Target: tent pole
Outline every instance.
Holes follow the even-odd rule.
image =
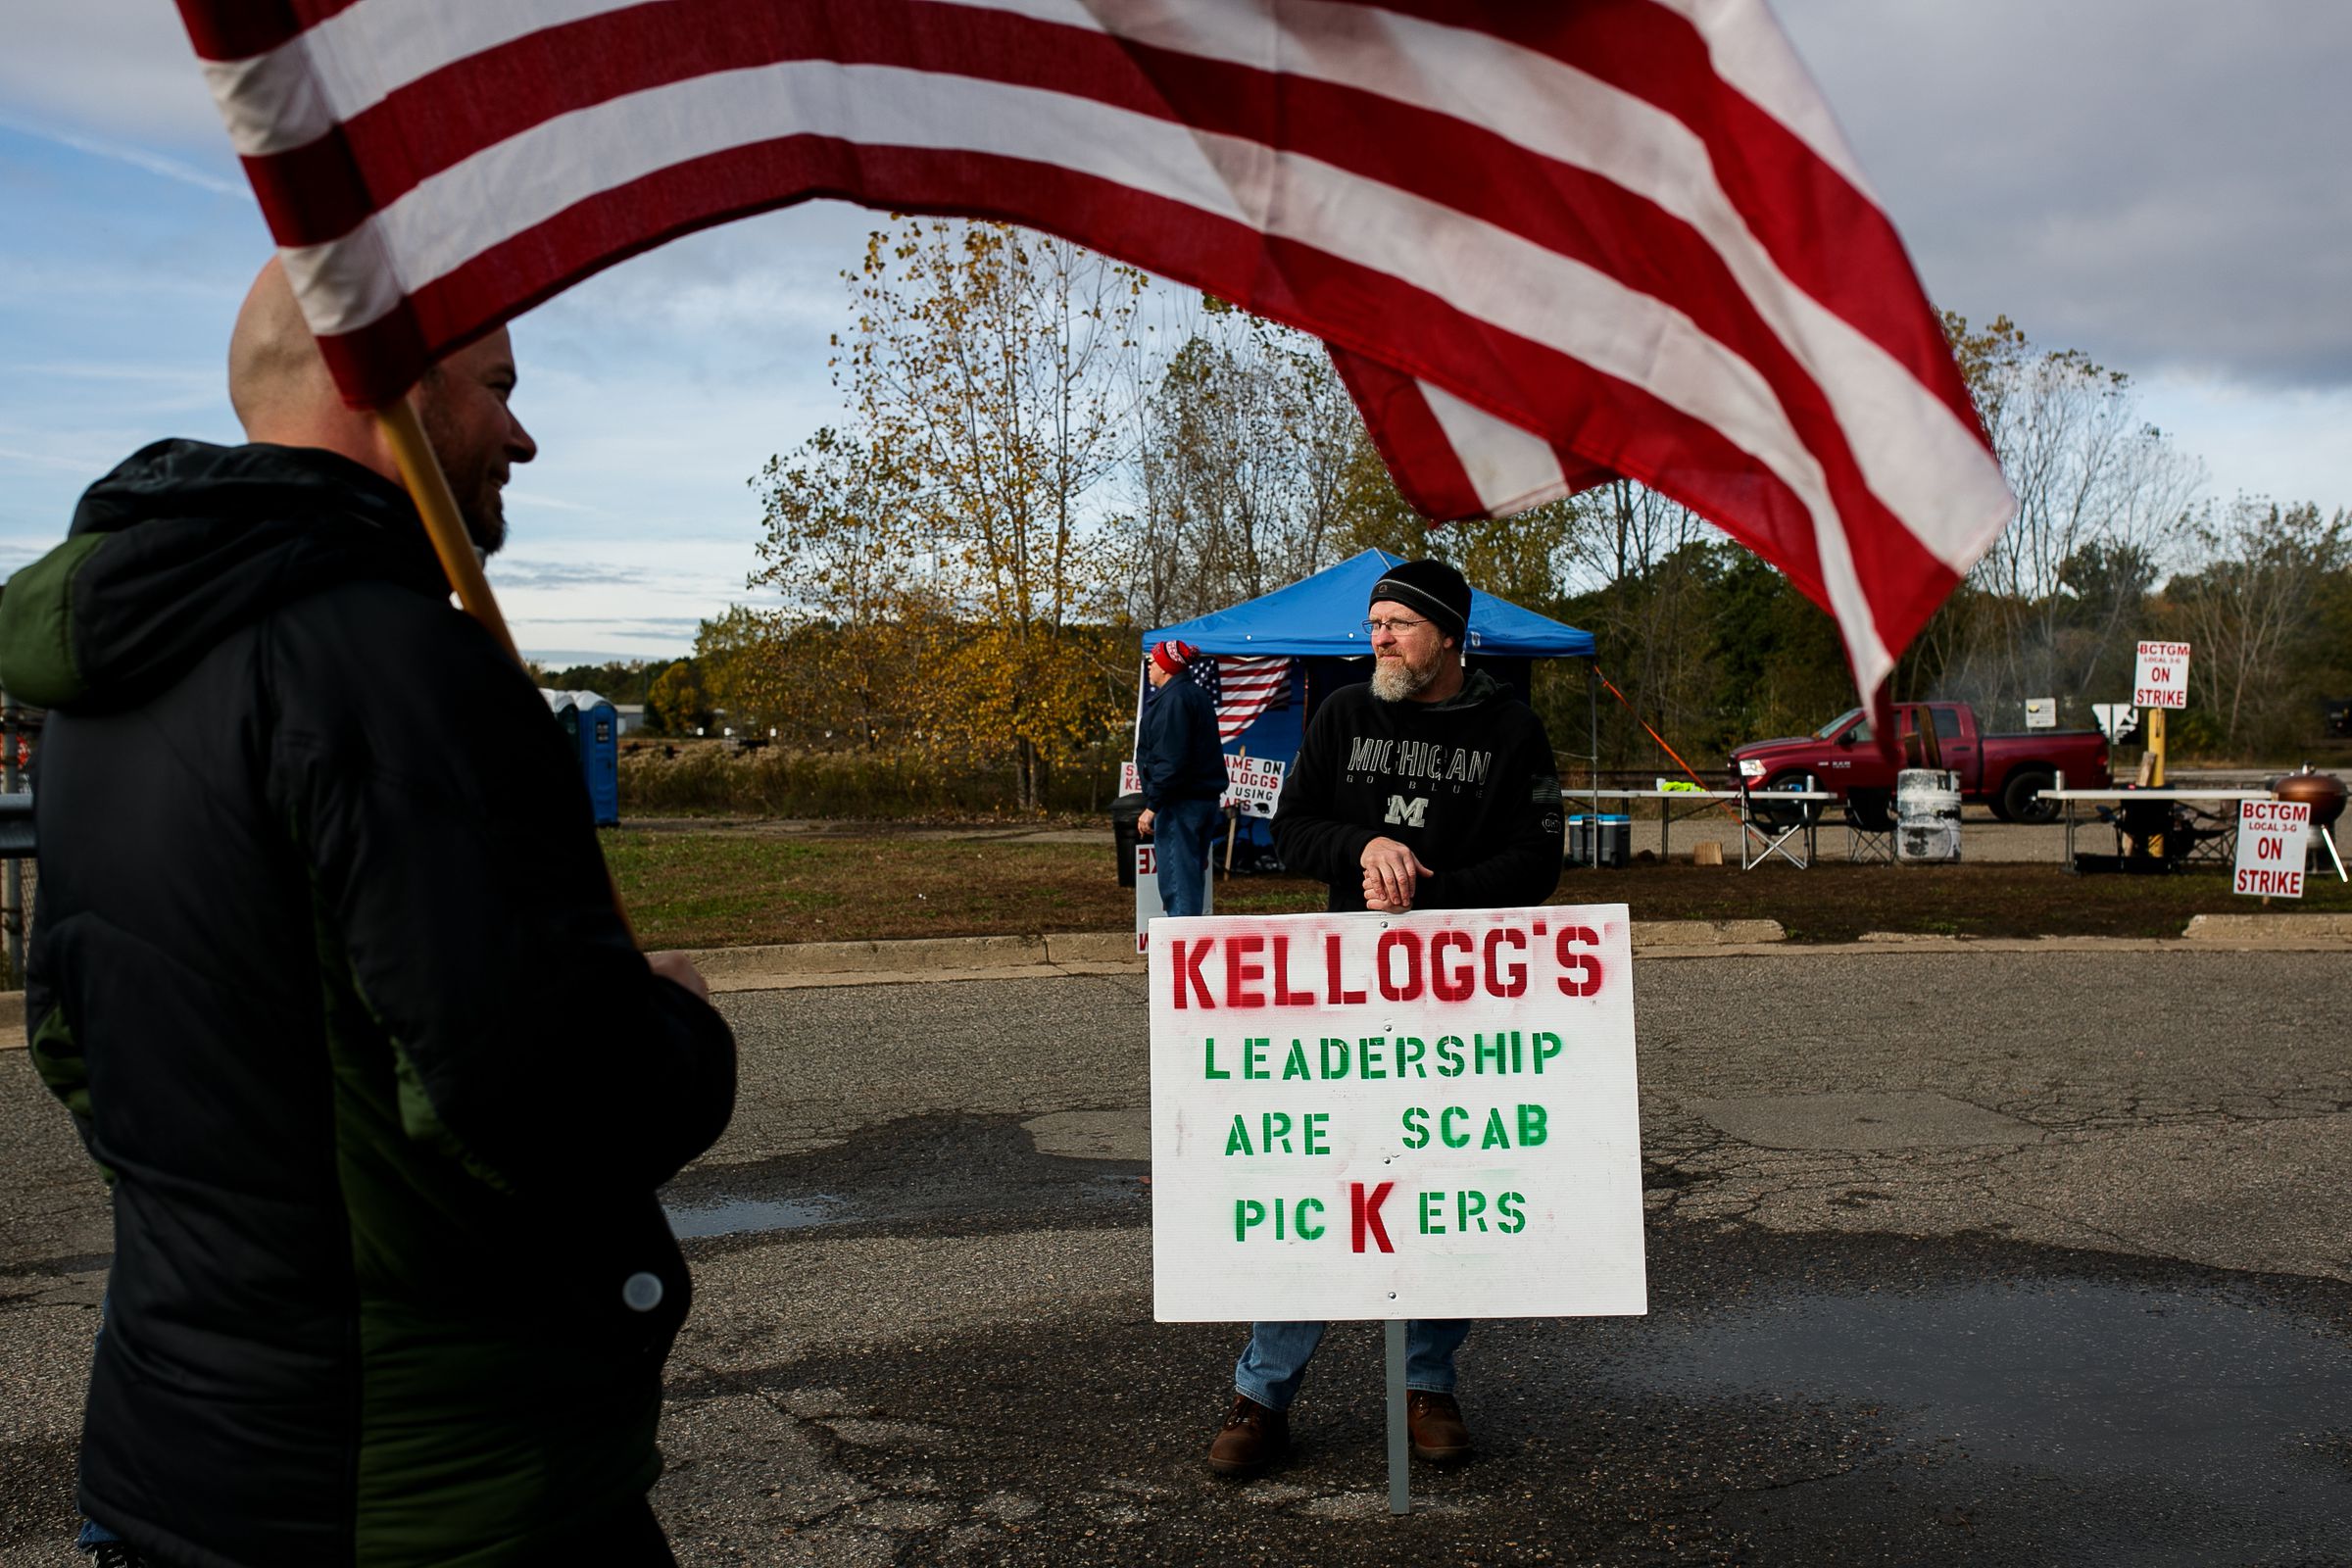
[[[1145,662],[1139,669],[1135,715],[1131,727],[1129,763],[1137,762],[1140,752],[1140,726],[1149,681],[1150,655],[1147,649]]]
[[[1596,656],[1588,660],[1588,683],[1590,751],[1589,779],[1592,792],[1592,811],[1596,818],[1601,810],[1598,787],[1598,715],[1597,696],[1599,682]]]

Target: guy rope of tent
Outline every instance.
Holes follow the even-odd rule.
[[[437,358],[606,266],[695,228],[824,194],[886,210],[991,218],[1053,232],[1322,338],[1404,495],[1432,518],[1505,515],[1618,474],[1642,482],[1719,524],[1836,615],[1859,690],[1876,702],[1899,653],[1996,537],[2015,508],[1942,333],[1895,234],[1764,0],[1641,0],[1542,8],[1505,0],[1389,0],[1292,7],[1248,0],[1038,7],[1015,0],[407,0],[395,6],[320,0],[177,0],[185,24],[322,353],[354,407],[388,405]]]
[[[1688,777],[1705,789],[1705,782],[1660,734],[1643,719],[1621,691],[1605,674],[1594,660],[1591,666],[1595,677],[1641,725],[1665,754],[1672,759]],[[1711,803],[1737,820],[1740,814],[1721,800]]]

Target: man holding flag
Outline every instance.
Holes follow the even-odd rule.
[[[612,903],[580,773],[529,680],[480,625],[459,613],[375,423],[340,401],[275,262],[248,297],[231,341],[231,399],[253,444],[155,443],[87,492],[65,544],[12,577],[0,602],[0,676],[14,696],[50,708],[36,808],[42,874],[25,1009],[33,1058],[113,1185],[117,1244],[86,1410],[78,1492],[115,1559],[172,1564],[665,1564],[673,1560],[644,1495],[656,1477],[662,1364],[689,1304],[688,1275],[654,1190],[718,1137],[733,1107],[734,1042],[682,955],[639,956]],[[449,355],[413,395],[477,549],[497,548],[507,471],[536,449],[508,407],[515,370],[503,330]]]

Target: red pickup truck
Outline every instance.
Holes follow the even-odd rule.
[[[1820,788],[1845,797],[1850,814],[1865,827],[1882,828],[1890,820],[1895,774],[1900,766],[1936,767],[1958,773],[1963,800],[1984,802],[2002,821],[2046,822],[2056,816],[2059,805],[2034,798],[2063,772],[2069,787],[2101,789],[2111,785],[2109,742],[2100,731],[2034,730],[2008,734],[1984,734],[1967,703],[1896,704],[1904,761],[1892,764],[1880,757],[1865,710],[1849,710],[1809,736],[1759,741],[1736,748],[1731,757],[1734,785],[1754,789],[1800,789],[1809,774]]]

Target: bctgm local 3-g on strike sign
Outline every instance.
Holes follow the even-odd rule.
[[[1161,1322],[1628,1314],[1645,1312],[1632,968],[1624,905],[1417,913],[1159,919],[1151,924],[1154,1309]]]
[[[2270,800],[2241,801],[2233,869],[2233,891],[2248,896],[2302,898],[2311,815],[2310,803]]]
[[[2188,666],[2191,651],[2189,643],[2143,641],[2136,645],[2133,706],[2144,708],[2181,709],[2186,707]]]

